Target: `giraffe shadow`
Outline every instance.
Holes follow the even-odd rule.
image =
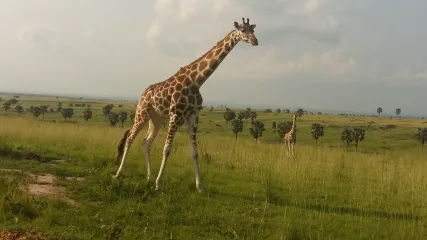
[[[307,210],[309,210],[326,213],[331,213],[345,215],[350,215],[360,217],[371,217],[395,220],[420,221],[426,217],[410,213],[402,213],[390,212],[379,210],[370,210],[353,207],[349,207],[331,206],[319,204],[313,204],[307,203],[301,204],[289,201],[276,196],[257,197],[251,197],[247,196],[235,195],[230,193],[216,192],[210,192],[210,196],[219,196],[231,198],[242,199],[249,201],[267,201],[271,204],[278,206],[285,207],[292,207]]]

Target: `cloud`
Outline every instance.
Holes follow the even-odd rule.
[[[427,70],[425,66],[419,67],[409,66],[401,66],[395,69],[391,69],[387,74],[381,74],[381,72],[378,74],[372,74],[375,75],[383,75],[378,81],[385,85],[394,86],[404,86],[421,87],[426,86],[427,80]]]
[[[302,71],[307,70],[315,72],[322,71],[332,71],[331,74],[335,74],[353,71],[356,65],[356,60],[352,57],[345,59],[341,57],[342,53],[340,49],[341,38],[338,20],[333,14],[322,9],[326,1],[322,0],[288,1],[277,0],[266,3],[255,0],[238,0],[234,1],[226,0],[207,0],[203,2],[192,0],[157,0],[154,7],[154,15],[145,36],[146,43],[153,47],[158,51],[171,57],[184,58],[188,61],[207,50],[233,29],[233,21],[240,21],[241,16],[250,17],[252,22],[257,24],[256,34],[262,47],[276,48],[275,52],[280,54],[263,54],[262,58],[265,68],[256,68],[260,73],[274,76],[276,71],[268,70],[272,65],[281,65],[281,70],[276,74]],[[293,57],[288,54],[293,51],[293,44],[306,44],[307,48],[305,51],[293,52]],[[316,68],[310,66],[310,65],[321,64]],[[233,62],[238,65],[241,63]]]
[[[418,80],[422,80],[427,81],[427,70],[420,72],[416,72],[413,74],[413,78],[417,79]]]
[[[322,104],[335,104],[335,98],[340,98],[343,105],[360,104],[362,109],[366,104],[354,103],[354,99],[342,97],[348,88],[354,90],[354,96],[365,95],[364,102],[387,102],[398,101],[391,92],[403,94],[402,89],[411,97],[423,95],[420,89],[427,88],[427,62],[426,53],[427,31],[418,24],[427,20],[424,10],[427,6],[427,1],[413,1],[409,2],[380,0],[265,0],[176,0],[130,1],[125,2],[96,0],[88,1],[14,0],[5,8],[0,8],[0,37],[6,44],[0,44],[0,51],[5,57],[0,59],[0,79],[9,79],[3,87],[33,91],[37,88],[54,92],[70,85],[73,92],[87,92],[137,97],[144,86],[168,77],[181,67],[202,55],[233,29],[233,21],[241,21],[241,17],[249,17],[257,26],[255,33],[260,43],[256,48],[241,42],[220,66],[202,91],[212,98],[221,98],[217,91],[231,85],[236,88],[243,84],[249,89],[241,92],[230,90],[228,97],[249,103],[256,101],[289,101],[290,95],[279,95],[274,99],[268,92],[273,89],[291,88],[295,97],[313,86],[322,86]],[[298,100],[298,104],[309,104],[317,99],[313,94]],[[363,90],[369,86],[375,86],[375,97]],[[341,95],[336,93],[335,87],[341,88]],[[383,90],[376,86],[384,86]]]
[[[282,77],[296,76],[300,75],[308,76],[312,76],[316,79],[321,78],[325,81],[346,81],[345,76],[353,74],[358,74],[360,70],[357,61],[352,57],[347,55],[340,50],[329,50],[313,53],[306,53],[295,59],[276,61],[271,61],[274,57],[270,56],[275,54],[274,52],[270,52],[253,62],[247,63],[242,70],[249,78],[262,81],[266,81],[265,76],[273,80]]]
[[[305,72],[324,73],[332,75],[343,75],[357,72],[358,68],[355,59],[352,57],[345,56],[342,51],[338,50],[333,50],[329,51],[325,51],[320,53],[309,53],[305,54],[299,59],[295,61],[290,61],[285,63],[283,67],[284,71],[289,73],[298,72]]]

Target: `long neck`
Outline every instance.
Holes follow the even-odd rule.
[[[185,68],[191,71],[190,75],[194,84],[200,88],[203,84],[212,74],[231,51],[234,47],[239,41],[236,36],[236,30],[234,30],[229,33],[220,41],[213,47],[199,58],[188,65]]]
[[[294,118],[292,125],[291,131],[293,132],[295,129],[296,124],[294,123],[296,122]]]

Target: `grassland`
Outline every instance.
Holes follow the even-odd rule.
[[[201,112],[198,140],[201,172],[207,194],[198,194],[195,185],[186,127],[182,127],[177,135],[164,177],[164,194],[154,192],[152,184],[146,182],[145,159],[140,142],[146,132],[142,132],[133,145],[124,172],[124,178],[117,180],[110,179],[117,169],[115,160],[117,145],[130,121],[125,122],[126,127],[110,127],[102,114],[101,108],[108,103],[93,100],[93,120],[83,121],[82,109],[76,109],[73,118],[77,123],[53,123],[36,120],[27,114],[20,116],[10,111],[7,117],[0,110],[0,169],[17,169],[39,175],[49,173],[57,176],[56,185],[63,187],[68,197],[77,204],[69,204],[55,197],[34,197],[19,188],[32,180],[20,172],[3,172],[0,176],[0,230],[17,231],[37,231],[72,239],[367,239],[426,239],[427,183],[427,171],[426,156],[421,153],[419,143],[412,137],[418,127],[427,127],[425,120],[361,117],[346,117],[330,115],[305,115],[298,119],[296,157],[288,158],[284,149],[271,129],[271,121],[289,121],[292,115],[258,112],[258,119],[264,122],[267,130],[257,143],[248,133],[249,121],[237,140],[226,126],[221,109]],[[358,151],[345,148],[339,137],[342,126],[366,126],[366,138],[360,145]],[[25,106],[47,104],[53,107],[58,100],[66,104],[80,100],[69,99],[31,98],[22,96],[20,100]],[[152,148],[154,174],[158,171],[166,130],[162,129]],[[310,133],[310,125],[315,122],[325,125],[325,135],[316,147]],[[42,160],[16,158],[16,151],[38,153]],[[45,120],[61,120],[59,113],[48,113]],[[135,103],[124,103],[123,109],[131,111]],[[395,129],[381,130],[383,125],[396,125]],[[66,177],[83,177],[82,181],[71,180]]]

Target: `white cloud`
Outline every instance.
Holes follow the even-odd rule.
[[[240,43],[213,76],[216,82],[203,90],[207,93],[211,90],[211,96],[219,96],[213,90],[218,82],[227,83],[232,80],[237,87],[243,84],[253,88],[244,93],[234,92],[232,96],[238,95],[242,101],[255,101],[249,96],[255,92],[259,95],[259,99],[270,99],[269,88],[264,89],[265,93],[259,92],[258,81],[271,81],[269,87],[275,89],[288,86],[286,81],[294,81],[295,89],[306,89],[299,84],[318,83],[328,90],[332,84],[352,82],[364,89],[366,84],[410,86],[427,86],[426,53],[427,31],[418,24],[427,21],[427,17],[422,10],[427,8],[427,1],[419,1],[409,4],[394,1],[378,0],[372,6],[372,0],[271,0],[267,1],[253,0],[177,0],[131,1],[126,2],[94,0],[89,1],[13,0],[4,8],[0,8],[0,37],[6,44],[0,44],[0,50],[6,57],[0,59],[0,79],[9,79],[3,87],[20,89],[30,91],[35,87],[53,92],[60,90],[64,82],[73,82],[72,92],[91,91],[95,94],[113,92],[117,95],[138,94],[147,84],[167,78],[182,66],[197,58],[233,29],[233,21],[241,21],[241,17],[249,17],[257,26],[255,33],[259,41],[259,46],[255,47]],[[310,103],[314,100],[308,97],[298,101]],[[330,91],[328,96],[333,99],[334,91]]]
[[[318,10],[321,5],[321,0],[309,0],[305,1],[304,5],[304,9],[309,13],[313,12],[318,11]]]
[[[309,53],[303,54],[299,60],[293,61],[285,62],[284,66],[285,72],[293,73],[294,72],[308,72],[321,73],[329,75],[343,75],[351,73],[355,73],[358,69],[356,61],[353,57],[345,57],[341,50],[332,50],[330,51],[326,51],[319,53]]]
[[[426,80],[427,82],[427,70],[424,71],[418,72],[417,72],[413,74],[413,76],[415,79],[422,80]]]
[[[259,63],[260,56],[256,62],[257,66],[257,71],[265,76],[264,80],[281,73],[288,73],[305,71],[318,72],[324,71],[333,74],[344,74],[355,70],[357,65],[354,58],[345,58],[337,45],[340,41],[339,37],[333,29],[339,26],[338,20],[332,13],[320,11],[325,2],[324,0],[308,0],[297,2],[292,2],[277,0],[270,5],[254,0],[241,1],[221,0],[207,0],[203,2],[192,0],[157,0],[154,9],[155,13],[146,34],[146,41],[160,52],[178,58],[185,58],[190,62],[189,56],[197,57],[196,53],[202,54],[228,33],[233,27],[233,21],[240,21],[242,16],[250,18],[253,23],[257,24],[256,34],[262,47],[263,43],[271,45],[268,49],[281,48],[283,52],[292,51],[293,46],[283,46],[283,38],[293,35],[323,43],[335,45],[333,49],[325,49],[320,53],[310,48],[305,50],[301,49],[292,59],[286,54],[279,55],[269,54],[264,54],[262,58],[263,64]],[[286,20],[301,14],[303,21],[299,23],[293,23]],[[271,70],[270,66],[278,65],[281,70]],[[260,50],[257,54],[263,54]],[[243,58],[242,54],[237,58]]]
[[[146,38],[147,42],[151,45],[154,45],[157,38],[161,33],[162,31],[160,23],[157,20],[150,25],[146,34]]]
[[[301,74],[317,76],[321,78],[332,77],[324,81],[337,81],[335,80],[345,81],[345,76],[351,74],[358,74],[359,70],[359,66],[354,58],[346,55],[339,49],[334,50],[328,50],[319,52],[307,53],[303,54],[295,59],[280,61],[272,61],[274,52],[269,52],[262,57],[258,58],[253,62],[248,62],[251,64],[246,64],[242,70],[243,73],[252,79],[258,79],[261,81],[268,81],[268,79],[276,79],[279,77],[297,75]]]

